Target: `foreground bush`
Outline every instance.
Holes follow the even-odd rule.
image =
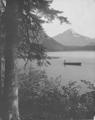
[[[94,107],[94,100],[93,96],[89,95],[87,97],[86,93],[85,95],[80,95],[79,93],[79,89],[76,83],[77,82],[70,82],[66,85],[65,86],[61,85],[61,81],[59,79],[53,80],[54,79],[48,80],[48,79],[45,73],[45,72],[34,70],[35,71],[31,71],[28,73],[23,73],[19,75],[20,83],[20,90],[19,94],[20,100],[20,108],[21,118],[24,120],[56,120],[71,119],[71,118],[76,120],[80,119],[84,119],[91,118],[93,115],[95,110]]]

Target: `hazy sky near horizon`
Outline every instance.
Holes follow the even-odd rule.
[[[87,36],[93,38],[95,38],[95,0],[53,0],[52,7],[53,8],[64,11],[63,15],[67,17],[68,17],[68,18],[71,23],[71,25],[67,25],[64,23],[65,24],[60,24],[60,22],[56,20],[54,21],[52,22],[54,23],[44,24],[43,26],[46,32],[50,37],[51,35],[51,37],[63,32],[65,30],[69,28],[71,28],[76,32],[82,35]]]

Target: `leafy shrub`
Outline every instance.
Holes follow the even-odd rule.
[[[48,80],[48,78],[44,71],[33,70],[26,74],[27,73],[21,74],[19,75],[20,83],[20,90],[19,94],[20,100],[20,111],[22,119],[26,120],[26,119],[30,120],[34,119],[35,120],[56,120],[71,119],[71,118],[76,120],[80,119],[84,119],[91,118],[93,114],[94,111],[93,106],[94,102],[93,101],[93,96],[89,95],[81,95],[79,94],[80,86],[77,85],[77,82],[70,82],[66,85],[62,85],[61,82],[60,77],[57,77],[55,81],[52,77],[51,80]]]

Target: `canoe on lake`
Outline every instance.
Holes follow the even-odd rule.
[[[80,62],[66,62],[64,59],[64,66],[67,65],[72,65],[81,66],[83,64]]]

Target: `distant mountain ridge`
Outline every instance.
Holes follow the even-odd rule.
[[[52,38],[48,37],[48,39],[46,39],[42,42],[43,46],[48,50],[46,51],[53,51],[51,52],[56,51],[64,51],[64,46],[56,41]]]
[[[48,51],[53,51],[51,52],[56,51],[95,51],[95,45],[94,38],[92,41],[90,38],[82,36],[78,34],[73,33],[71,30],[68,30],[63,33],[58,35],[53,38],[50,37],[46,35],[45,37],[44,35],[44,38],[41,42],[41,43],[47,50]]]
[[[43,41],[42,45],[43,43],[43,45],[47,50],[48,51],[54,52],[57,51],[95,51],[95,45],[91,45],[81,46],[65,46],[55,41],[54,39],[50,38],[47,40]]]
[[[94,43],[95,39],[91,39],[89,38],[76,33],[70,29],[66,31],[53,37],[53,39],[62,44],[66,46],[85,46],[90,44],[90,40],[92,43],[92,40],[95,46],[95,41]]]

